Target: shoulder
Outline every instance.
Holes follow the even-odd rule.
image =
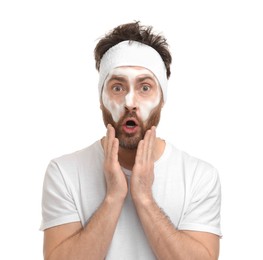
[[[48,165],[45,173],[44,182],[44,187],[55,187],[52,189],[59,189],[57,188],[65,186],[67,190],[72,190],[74,186],[75,188],[78,187],[79,183],[87,174],[92,173],[101,165],[100,161],[103,157],[103,150],[101,146],[100,141],[97,141],[85,148],[74,152],[57,157],[51,160]]]
[[[49,163],[46,172],[46,176],[61,176],[65,181],[70,179],[74,180],[77,175],[82,175],[89,169],[96,166],[100,163],[103,158],[103,150],[100,141],[97,141],[89,146],[80,150],[57,157],[52,159]]]
[[[218,171],[214,165],[205,160],[192,155],[189,153],[185,151],[179,149],[172,144],[168,143],[169,148],[171,151],[170,156],[172,161],[173,159],[175,163],[176,163],[180,165],[184,171],[186,176],[184,177],[191,179],[193,183],[194,182],[197,182],[201,180],[213,180],[218,179]]]
[[[66,168],[75,166],[87,162],[85,161],[93,160],[103,155],[103,151],[99,140],[97,140],[97,141],[90,145],[80,150],[75,151],[71,153],[65,154],[58,157],[51,159],[51,163],[55,164],[61,167],[66,167]]]

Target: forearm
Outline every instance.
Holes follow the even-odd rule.
[[[163,259],[167,260],[171,259],[176,260],[183,260],[187,259],[192,260],[213,260],[217,258],[211,256],[209,252],[205,246],[190,236],[186,234],[182,231],[178,231],[173,225],[169,219],[153,200],[149,200],[142,202],[137,202],[135,203],[137,211],[145,232],[153,250],[155,254],[158,259]]]
[[[49,260],[62,260],[80,259],[78,260],[87,259],[104,259],[106,255],[113,236],[122,207],[124,201],[116,201],[111,198],[107,197],[98,209],[93,215],[86,226],[80,231],[58,245],[50,254],[46,259]]]

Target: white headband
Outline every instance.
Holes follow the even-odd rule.
[[[161,88],[163,93],[164,102],[166,101],[167,95],[167,88],[168,82],[166,72],[166,68],[162,59],[159,53],[153,48],[148,45],[139,42],[133,41],[122,41],[108,50],[103,56],[100,63],[99,74],[99,93],[100,95],[106,78],[112,69],[122,66],[138,66],[143,67],[151,71],[155,76],[159,82]]]

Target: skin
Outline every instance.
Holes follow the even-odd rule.
[[[139,141],[136,149],[128,149],[120,146],[119,140],[116,136],[115,127],[108,123],[106,136],[101,141],[103,146],[105,158],[104,165],[104,171],[107,189],[105,198],[98,209],[93,215],[85,227],[82,227],[80,222],[71,223],[55,227],[45,230],[44,235],[44,253],[45,259],[53,260],[60,259],[105,259],[110,244],[128,191],[127,181],[121,166],[132,170],[130,188],[130,192],[139,218],[150,245],[157,259],[190,260],[213,260],[218,259],[219,249],[219,237],[211,233],[177,230],[166,215],[160,208],[154,200],[152,192],[152,186],[154,179],[154,162],[159,159],[163,152],[165,147],[164,141],[156,137],[156,127],[153,125],[147,129],[142,139]],[[119,108],[115,110],[114,105],[108,109],[117,114],[115,120],[122,117],[123,110],[121,108],[123,105],[116,96],[111,104],[119,104]],[[124,105],[124,110],[136,110],[139,119],[142,114],[140,110],[143,106],[143,101],[139,102],[135,97],[134,101],[137,107]],[[156,108],[155,106],[148,114],[148,120],[152,115]],[[147,120],[143,122],[144,127],[148,124]],[[116,124],[118,123],[111,119]]]
[[[162,93],[157,80],[153,74],[150,71],[140,67],[121,67],[113,70],[106,79],[102,93],[101,106],[105,126],[110,124],[115,128],[116,136],[119,140],[120,147],[127,149],[136,149],[140,140],[142,140],[146,132],[153,125],[157,126],[160,119],[160,115],[163,104],[162,97]],[[123,126],[128,118],[136,120],[139,129],[136,133],[128,134],[123,131]]]
[[[147,120],[151,112],[159,103],[161,99],[161,91],[158,85],[157,79],[155,77],[149,70],[139,67],[119,67],[112,70],[107,77],[105,81],[104,87],[102,91],[102,101],[105,107],[109,110],[112,115],[114,121],[117,122],[123,114],[125,110],[125,106],[128,107],[138,107],[137,111],[138,115],[144,123]]]

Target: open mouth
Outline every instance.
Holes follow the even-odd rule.
[[[134,118],[130,118],[132,117],[128,118],[124,121],[123,127],[127,130],[131,130],[130,131],[132,130],[136,130],[138,126],[138,121]]]
[[[127,120],[125,125],[126,125],[127,128],[133,128],[137,126],[136,122],[133,120]]]

